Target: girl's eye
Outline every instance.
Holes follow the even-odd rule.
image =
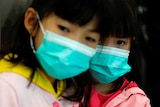
[[[122,46],[125,45],[125,41],[121,40],[119,40],[118,39],[117,44]]]
[[[69,29],[63,26],[59,25],[58,27],[64,32],[69,32]]]
[[[96,42],[96,39],[90,37],[86,37],[86,40],[90,42]]]

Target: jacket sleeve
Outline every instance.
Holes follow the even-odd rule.
[[[14,90],[11,86],[12,85],[10,85],[4,80],[0,78],[0,107],[19,107],[18,104],[16,96],[17,96]]]
[[[122,92],[122,93],[117,96],[110,101],[105,107],[151,107],[150,100],[144,92],[143,90],[138,87],[133,87],[127,90],[123,91]]]
[[[151,107],[150,102],[150,101],[146,96],[138,94],[134,94],[132,95],[129,97],[127,97],[129,98],[123,101],[123,102],[116,106],[119,107]]]

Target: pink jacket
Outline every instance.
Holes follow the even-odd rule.
[[[110,94],[106,94],[106,95],[98,93],[95,88],[93,88],[92,95],[90,102],[90,103],[89,107],[151,107],[150,100],[146,95],[143,90],[139,88],[135,82],[130,82],[126,79],[125,79],[123,84],[120,89],[116,92]]]

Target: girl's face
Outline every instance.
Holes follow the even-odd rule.
[[[93,48],[96,48],[96,46],[98,43],[100,36],[100,35],[97,31],[96,33],[96,29],[98,22],[98,21],[96,17],[92,19],[89,23],[83,26],[79,26],[78,24],[70,23],[70,22],[59,17],[53,13],[50,14],[42,19],[41,22],[43,26],[44,30],[48,30],[50,31],[66,37],[79,42]],[[26,28],[30,34],[31,35],[35,37],[35,48],[37,49],[40,45],[42,43],[43,37],[44,36],[41,29],[39,27],[37,19],[37,15],[36,11],[32,8],[28,8],[28,9],[25,14],[24,24]]]
[[[109,36],[106,38],[105,39],[104,45],[107,46],[118,48],[128,50],[130,50],[131,40],[130,38],[119,38],[109,35],[111,36]]]
[[[26,11],[25,15],[24,24],[30,35],[34,37],[34,44],[36,49],[38,49],[42,43],[44,36],[44,32],[42,32],[43,29],[46,30],[50,31],[65,37],[76,41],[95,49],[99,41],[100,35],[100,34],[96,32],[98,21],[96,17],[93,18],[90,22],[83,26],[79,26],[78,24],[70,23],[70,22],[59,17],[53,13],[47,14],[47,16],[43,17],[41,21],[40,22],[41,24],[38,23],[38,19],[36,11],[32,8],[30,8]],[[40,48],[36,53],[38,60],[42,62],[43,59],[42,67],[43,67],[49,75],[49,72],[51,77],[51,81],[54,81],[54,78],[56,74],[51,75],[53,74],[51,72],[55,71],[56,72],[63,72],[60,70],[58,70],[59,68],[58,66],[56,70],[54,69],[52,68],[55,67],[56,69],[56,65],[60,66],[61,65],[65,67],[74,75],[78,75],[78,73],[81,73],[81,68],[78,70],[76,69],[80,67],[78,66],[82,67],[82,71],[83,71],[89,67],[89,60],[91,56],[89,56],[86,54],[78,54],[78,52],[73,52],[73,54],[69,54],[62,56],[64,57],[62,61],[56,61],[59,63],[53,63],[49,65],[50,62],[47,62],[47,60],[44,60],[46,56],[50,58],[52,58],[48,60],[55,60],[56,58],[59,59],[59,56],[53,55],[53,58],[52,55],[52,50],[46,51],[48,52],[47,55],[45,53],[44,57],[39,58],[41,57],[37,56],[44,52],[45,51],[39,51],[43,49]],[[71,65],[68,60],[70,60],[71,59],[69,55],[73,55],[73,59],[74,57],[74,56],[78,55],[81,57],[77,58],[77,59],[77,64],[73,65],[71,60]],[[73,69],[72,68],[74,67],[78,72],[77,74],[73,74],[72,71],[74,71],[69,69],[69,68]],[[84,58],[85,62],[85,63],[78,63],[79,62],[80,62],[81,58]],[[73,66],[67,68],[68,64]],[[48,64],[48,66],[46,66],[50,68],[46,68],[45,64]],[[42,24],[43,28],[38,26]],[[46,47],[50,49],[50,47],[47,47],[48,45]],[[58,74],[59,78],[62,78],[59,76]]]
[[[98,43],[100,36],[100,35],[97,31],[96,33],[97,19],[95,18],[89,22],[89,23],[84,26],[79,26],[79,25],[68,22],[68,21],[61,18],[52,13],[46,17],[42,19],[42,22],[41,20],[44,30],[48,30],[50,31],[66,37],[79,42],[93,48],[96,48],[96,46]],[[42,42],[43,36],[44,36],[41,29],[39,29],[35,36],[35,47],[38,48]]]

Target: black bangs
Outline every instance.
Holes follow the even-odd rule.
[[[110,22],[109,25],[110,25],[108,28],[108,20],[106,20],[108,16],[104,14],[103,22],[104,28],[106,32],[103,34],[108,35],[110,35],[115,36],[121,38],[126,38],[136,36],[138,32],[137,15],[137,5],[131,0],[127,0],[127,3],[126,0],[103,0],[107,3],[104,3],[104,10],[103,8],[104,13],[109,13],[109,17],[111,18],[108,18]],[[114,3],[115,2],[117,3]],[[107,7],[109,8],[106,8]]]
[[[138,28],[137,19],[137,13],[133,10],[137,10],[132,8],[127,7],[127,3],[126,5],[126,8],[120,10],[123,10],[123,12],[121,11],[120,13],[123,15],[115,15],[118,17],[113,21],[115,21],[111,29],[111,34],[115,33],[116,32],[115,36],[117,37],[124,38],[131,37],[131,38],[136,35],[137,35],[137,29],[138,31],[137,26]]]
[[[55,13],[55,14],[63,19],[64,19],[72,23],[78,24],[78,25],[82,26],[86,24],[93,19],[94,15],[95,17],[97,13],[96,11],[97,11],[96,5],[97,5],[96,1],[98,0],[45,0],[47,1],[43,0],[36,1],[38,0],[36,0],[35,3],[33,3],[31,7],[35,8],[38,12],[40,16],[40,17],[44,17],[44,15],[47,15],[52,12]],[[38,4],[40,5],[37,5]]]
[[[113,28],[111,30],[111,34],[119,38],[126,38],[131,37],[131,38],[136,35],[136,31],[137,33],[136,29],[136,25],[134,26],[135,23],[133,23],[135,22],[130,20],[128,23],[128,19],[125,20],[121,21],[121,23],[116,23],[115,25],[117,26],[113,26]]]
[[[93,2],[92,2],[88,0],[69,0],[69,3],[68,0],[57,0],[57,1],[54,7],[55,8],[54,10],[55,14],[64,19],[70,22],[75,23],[81,26],[85,25],[87,23],[95,16],[96,10],[95,1],[93,0]],[[63,1],[63,3],[60,2]]]

